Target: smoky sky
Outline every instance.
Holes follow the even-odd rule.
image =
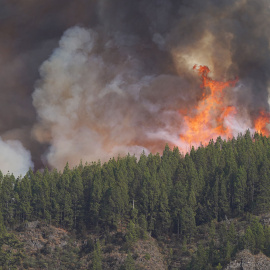
[[[162,151],[165,143],[182,146],[178,139],[182,129],[182,118],[178,111],[190,111],[201,98],[200,80],[191,68],[196,64],[208,65],[212,71],[213,78],[221,80],[239,78],[239,82],[228,96],[228,104],[236,106],[242,113],[241,117],[252,125],[252,120],[261,109],[269,110],[268,97],[269,71],[270,3],[265,0],[220,0],[195,1],[191,0],[79,0],[75,1],[65,0],[40,2],[32,0],[0,0],[0,59],[1,101],[0,136],[4,142],[11,141],[18,141],[30,152],[36,169],[47,165],[60,168],[68,161],[74,166],[80,161],[106,160],[110,155],[115,156],[129,152],[134,153],[142,151]]]

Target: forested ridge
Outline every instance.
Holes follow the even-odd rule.
[[[0,175],[0,208],[1,248],[13,237],[6,232],[27,221],[39,220],[80,234],[89,231],[101,232],[117,230],[126,234],[126,242],[133,242],[147,232],[157,239],[167,236],[173,236],[183,244],[183,249],[197,236],[199,226],[209,226],[207,248],[198,245],[189,264],[189,269],[213,269],[228,262],[237,250],[248,248],[253,252],[262,252],[270,256],[270,230],[268,226],[264,226],[253,216],[269,212],[270,208],[270,138],[257,133],[252,135],[248,130],[244,135],[240,134],[237,138],[223,140],[219,137],[216,141],[211,140],[208,145],[196,148],[192,147],[189,153],[183,155],[177,147],[170,149],[167,144],[162,154],[141,154],[139,159],[131,155],[110,159],[107,163],[96,162],[80,164],[72,170],[67,163],[62,173],[54,169],[34,172],[30,169],[26,175],[16,179],[12,174]],[[215,226],[219,222],[243,217],[250,220],[241,237],[237,238],[233,223],[229,226]],[[4,265],[6,258],[5,250],[1,249],[0,259]],[[15,253],[14,264],[21,262],[20,254]],[[219,244],[215,243],[216,235],[220,235]],[[136,228],[144,232],[140,234]]]

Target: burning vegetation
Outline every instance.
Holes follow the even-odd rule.
[[[0,152],[5,153],[0,161],[4,173],[15,171],[17,176],[26,172],[29,167],[37,169],[47,166],[62,170],[67,162],[74,167],[80,162],[106,161],[111,157],[123,156],[129,153],[138,156],[143,152],[161,153],[166,142],[170,147],[177,146],[185,153],[193,143],[198,146],[218,137],[227,138],[235,137],[249,129],[253,134],[256,130],[268,136],[269,109],[270,61],[269,39],[270,10],[268,1],[264,0],[220,0],[191,1],[165,0],[152,1],[146,0],[99,0],[78,0],[75,5],[72,0],[47,1],[43,6],[35,1],[22,0],[18,1],[6,1],[2,8],[0,39],[1,68],[0,72],[1,90]],[[24,166],[11,160],[24,160]],[[39,18],[38,23],[33,23],[32,18]],[[5,162],[7,155],[12,162]],[[194,73],[193,64],[197,64]]]
[[[227,105],[225,97],[225,89],[234,87],[239,80],[238,78],[224,82],[215,80],[209,77],[210,69],[206,66],[200,66],[194,65],[193,69],[198,73],[202,82],[201,86],[202,92],[201,98],[196,106],[187,112],[185,112],[184,118],[186,129],[184,133],[180,135],[180,139],[191,145],[197,145],[201,143],[204,145],[208,143],[211,139],[215,139],[220,136],[224,138],[232,138],[234,133],[231,126],[229,124],[228,118],[235,118],[238,112],[237,108],[232,105]],[[270,116],[268,112],[261,110],[258,117],[254,119],[254,123],[250,128],[268,137],[269,133],[267,126],[269,124]],[[180,111],[180,115],[184,113]]]

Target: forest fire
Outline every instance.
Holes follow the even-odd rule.
[[[269,129],[268,131],[267,127],[266,127],[270,120],[270,113],[265,111],[261,110],[259,114],[259,118],[258,116],[256,120],[255,119],[254,127],[255,125],[255,130],[264,135],[269,136],[270,134]]]
[[[203,90],[203,94],[201,99],[196,107],[189,115],[185,115],[184,118],[187,128],[184,134],[180,135],[180,138],[185,142],[191,144],[197,144],[201,143],[204,144],[208,143],[210,139],[215,139],[219,136],[227,138],[233,137],[232,129],[226,122],[226,118],[231,117],[237,114],[237,109],[224,103],[224,89],[228,87],[234,87],[238,80],[238,78],[223,82],[214,80],[208,76],[210,69],[206,66],[198,66],[196,65],[192,68],[197,71],[201,78],[202,82],[201,87]],[[266,126],[270,119],[270,114],[263,111],[261,111],[259,117],[254,122],[254,129],[264,135],[269,135],[269,132]]]
[[[203,143],[207,143],[212,138],[216,138],[219,136],[226,135],[226,137],[231,137],[231,129],[227,126],[224,123],[225,118],[231,115],[236,113],[236,109],[232,106],[225,106],[223,102],[223,90],[227,87],[233,86],[237,83],[238,79],[233,80],[225,82],[221,82],[211,79],[208,75],[210,69],[206,66],[198,66],[196,65],[192,68],[197,71],[201,77],[202,81],[201,87],[204,91],[203,93],[202,100],[200,100],[198,105],[193,112],[189,115],[184,117],[185,122],[187,126],[187,130],[184,135],[181,135],[181,139],[188,143],[196,143],[194,144]],[[206,89],[210,89],[210,94],[206,93]]]

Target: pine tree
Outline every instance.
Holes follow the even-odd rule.
[[[102,168],[99,162],[98,164],[94,166],[93,179],[92,179],[90,188],[89,193],[89,202],[86,208],[86,215],[90,220],[88,222],[96,227],[98,227],[100,220],[100,215],[101,201],[103,194],[103,190],[107,187],[102,187],[102,177],[101,172]],[[105,204],[103,210],[105,211],[107,210]],[[109,190],[105,191],[108,192],[108,191]]]
[[[254,252],[255,246],[255,237],[250,227],[249,225],[245,233],[244,238],[244,246],[245,248],[251,250],[249,251]]]
[[[247,176],[245,169],[241,166],[238,170],[235,181],[233,183],[233,206],[237,214],[242,214],[246,203],[245,200],[245,192],[246,188]]]
[[[140,227],[140,235],[139,235],[141,239],[146,239],[147,237],[147,221],[144,215],[141,214],[138,219],[138,223]]]
[[[249,158],[249,164],[247,170],[247,186],[246,199],[248,207],[248,210],[251,211],[254,209],[255,205],[255,187],[257,186],[258,180],[258,171],[256,165],[255,160]]]
[[[102,222],[107,223],[109,226],[116,227],[118,226],[119,216],[119,203],[121,204],[120,200],[119,199],[121,192],[118,188],[116,177],[117,164],[114,158],[110,159],[108,163],[105,163],[102,167],[102,180],[104,180],[97,183],[96,183],[102,191],[103,189],[103,194],[101,202],[101,214]]]
[[[175,180],[174,187],[171,192],[171,194],[169,202],[171,211],[171,215],[173,219],[173,221],[175,225],[178,237],[179,237],[180,231],[181,214],[182,210],[187,204],[187,197],[186,178],[186,173],[183,167],[182,163],[180,163],[176,171],[176,175]]]
[[[219,189],[219,194],[218,211],[218,220],[220,220],[224,219],[225,216],[229,215],[230,209],[229,205],[229,201],[227,197],[227,189],[226,182],[223,172],[220,176]]]
[[[125,261],[123,270],[133,270],[137,269],[135,267],[135,262],[133,258],[132,257],[131,253],[128,253],[127,257]]]
[[[60,173],[55,169],[49,173],[48,169],[45,169],[43,174],[43,178],[47,180],[49,190],[48,193],[49,194],[48,211],[47,215],[50,223],[54,223],[55,225],[59,225],[60,223],[60,214],[59,197],[58,190],[57,186],[59,181],[60,175]]]
[[[0,208],[0,265],[1,269],[19,269],[22,265],[23,259],[25,256],[23,251],[23,247],[22,243],[18,240],[14,234],[10,233],[8,233],[4,225],[2,213]]]
[[[28,177],[31,184],[31,191],[32,193],[31,204],[33,208],[33,215],[38,218],[50,219],[48,211],[49,211],[50,199],[49,189],[49,185],[47,177],[49,178],[48,171],[45,170],[44,174],[42,174],[38,171],[35,175],[31,169],[30,169],[27,174]]]
[[[264,158],[260,171],[259,175],[260,183],[259,181],[259,186],[257,190],[257,209],[261,212],[266,212],[270,210],[270,184],[269,180],[270,174],[270,163],[268,159]]]
[[[77,168],[73,170],[73,173],[72,178],[70,184],[70,191],[72,203],[73,216],[74,218],[73,223],[75,228],[77,228],[78,224],[82,225],[81,224],[83,218],[83,214],[82,210],[84,202],[83,199],[83,188],[82,179],[78,168]]]
[[[69,168],[69,164],[67,163],[64,169],[63,173],[59,179],[58,184],[59,196],[58,203],[59,201],[60,213],[60,219],[61,225],[62,225],[70,229],[73,227],[73,220],[74,220],[72,208],[72,200],[70,190],[70,185],[72,177],[72,172]]]
[[[137,231],[135,225],[132,221],[130,221],[127,228],[127,232],[125,236],[125,238],[129,248],[133,246],[132,245],[136,242],[138,237],[137,235]]]
[[[15,192],[13,187],[15,186],[16,180],[15,182],[15,177],[12,175],[8,174],[3,177],[3,179],[1,187],[0,201],[2,206],[2,213],[5,225],[12,225],[14,222],[14,216],[16,211],[14,198],[15,200]]]
[[[207,254],[205,249],[202,244],[203,243],[199,243],[196,255],[197,267],[197,269],[203,269],[201,270],[205,269],[205,267],[207,263]]]
[[[122,160],[118,159],[117,164],[118,162],[117,167],[115,170],[115,181],[116,179],[115,186],[113,192],[112,200],[114,200],[115,209],[114,210],[117,214],[119,216],[116,218],[120,220],[121,228],[122,231],[122,224],[126,218],[126,216],[131,207],[129,203],[128,185],[127,176],[127,171],[125,162]]]
[[[224,255],[225,255],[224,257],[224,261],[227,265],[230,261],[233,253],[234,248],[233,243],[232,245],[231,241],[228,240],[226,243]]]
[[[230,223],[228,234],[228,241],[229,241],[234,244],[235,244],[237,240],[237,236],[234,223]]]
[[[96,270],[102,270],[102,253],[100,243],[98,239],[95,245],[93,253],[93,258],[92,260],[93,268],[91,269]]]
[[[264,252],[269,258],[270,254],[270,228],[269,226],[265,226],[264,229],[265,240],[264,245]]]
[[[255,239],[255,252],[257,252],[262,251],[264,247],[265,239],[263,227],[261,223],[259,222],[258,218],[254,218],[252,221],[251,229]]]
[[[170,226],[170,216],[168,204],[168,197],[166,192],[165,185],[166,184],[162,183],[160,188],[161,192],[159,200],[159,205],[158,210],[157,219],[155,227],[159,229],[156,230],[158,231],[158,235],[162,233],[167,233]]]
[[[188,206],[184,206],[181,212],[180,219],[180,231],[182,235],[186,235],[190,238],[193,237],[194,234],[196,230],[195,213],[192,208],[193,207]]]

